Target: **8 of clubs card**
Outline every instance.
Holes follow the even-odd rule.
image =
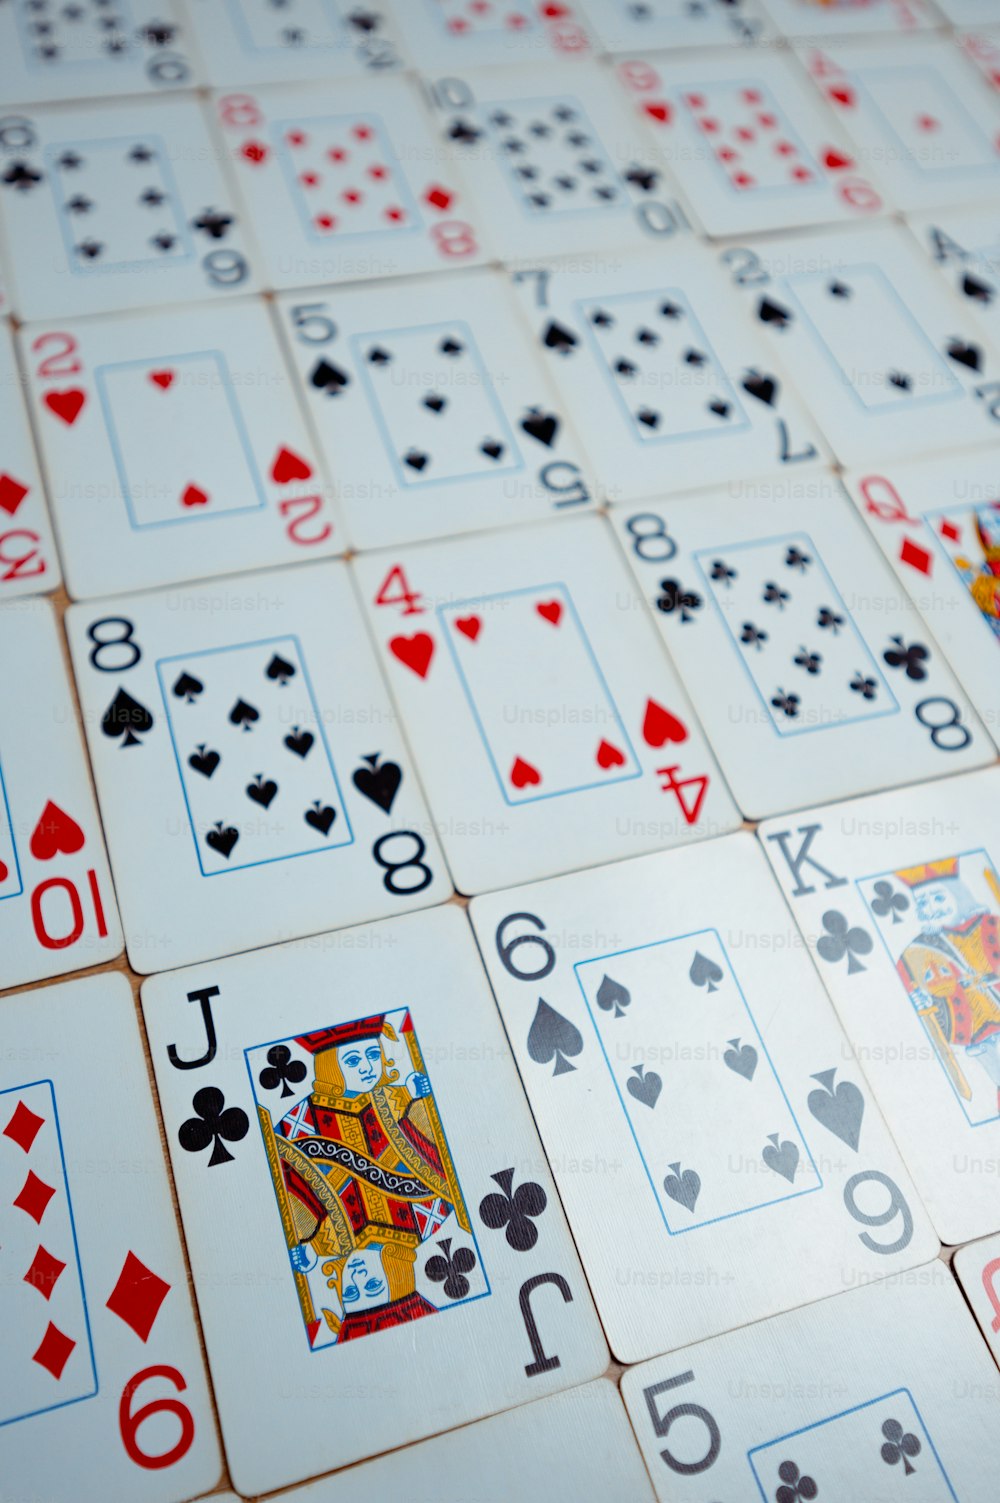
[[[212,86],[244,88],[248,84],[342,78],[401,67],[401,59],[394,29],[384,3],[359,5],[348,0],[226,0],[190,0],[188,11],[205,61],[205,75]]]
[[[451,904],[435,912],[157,977],[144,985],[142,1001],[230,1469],[240,1491],[255,1495],[597,1377],[607,1366],[606,1348],[464,914]],[[290,1445],[284,1408],[260,1402],[277,1380],[295,1396],[296,1442]]]
[[[60,569],[53,540],[34,444],[23,399],[12,334],[5,320],[0,328],[0,388],[5,398],[4,428],[0,446],[0,600],[56,589],[60,582]]]

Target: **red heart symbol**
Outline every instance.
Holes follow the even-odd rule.
[[[856,95],[853,89],[845,84],[837,84],[829,87],[828,94],[833,101],[843,106],[854,107]]]
[[[173,371],[167,370],[149,371],[149,379],[162,390],[167,390],[173,382],[175,375]]]
[[[625,756],[619,749],[606,740],[602,739],[597,750],[596,757],[598,765],[603,769],[623,765],[625,761]]]
[[[251,141],[244,144],[241,148],[241,155],[250,162],[256,165],[262,164],[268,156],[268,147],[263,143]]]
[[[645,740],[651,747],[660,747],[668,742],[682,742],[687,739],[688,732],[682,721],[652,699],[648,698],[642,728],[642,733]]]
[[[849,156],[833,148],[826,148],[823,154],[823,163],[828,169],[837,170],[854,167],[853,161]]]
[[[68,389],[63,391],[50,391],[44,395],[44,403],[53,413],[68,425],[72,425],[86,403],[86,393],[80,389]]]
[[[76,822],[49,799],[30,838],[30,852],[37,860],[48,861],[58,853],[73,854],[81,850],[85,843],[84,832]]]
[[[16,513],[22,501],[29,494],[29,488],[9,475],[0,473],[0,509],[13,517]]]
[[[917,117],[917,124],[920,129],[926,131],[936,130],[939,126],[939,121],[933,117],[925,114]]]
[[[544,19],[560,19],[566,17],[569,13],[565,5],[554,3],[549,3],[542,6],[542,15]]]
[[[510,780],[516,788],[522,788],[529,785],[538,785],[541,780],[541,775],[535,768],[520,757],[516,757],[512,766],[510,774]]]
[[[562,604],[557,600],[536,603],[535,608],[538,614],[554,625],[558,625],[562,615]]]
[[[475,615],[455,619],[455,627],[472,641],[477,639],[482,626],[482,619]]]
[[[672,117],[672,109],[666,101],[645,101],[643,107],[645,112],[652,118],[660,123],[668,123]]]
[[[277,484],[284,484],[296,480],[304,480],[310,478],[313,472],[311,467],[303,458],[287,448],[282,447],[277,454],[271,468],[271,477]]]
[[[186,508],[207,505],[209,498],[208,494],[195,485],[191,484],[186,487],[181,496],[181,504]]]
[[[6,864],[0,861],[0,884],[2,884],[7,878],[9,874],[9,869]]]
[[[393,655],[420,677],[425,678],[431,662],[434,650],[434,639],[427,633],[419,632],[411,636],[396,636],[389,640],[389,649]]]

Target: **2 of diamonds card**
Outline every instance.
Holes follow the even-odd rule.
[[[60,582],[60,569],[54,546],[34,445],[24,405],[12,334],[5,320],[0,329],[0,387],[5,397],[4,435],[0,441],[0,600],[55,589]]]
[[[585,518],[539,524],[536,528],[359,557],[353,567],[457,887],[469,893],[700,838],[735,827],[740,820],[691,708],[647,620],[603,518]]]
[[[396,69],[402,64],[394,29],[384,3],[359,5],[349,0],[227,0],[190,0],[188,11],[205,63],[205,75],[211,84],[221,87],[243,87],[249,84],[316,79],[339,79],[367,72]]]
[[[144,985],[142,1001],[230,1469],[240,1489],[252,1495],[357,1460],[598,1376],[608,1354],[464,915],[451,905],[432,913],[160,976]],[[296,1398],[297,1442],[290,1446],[284,1409],[259,1402],[278,1374]],[[246,1320],[246,1289],[254,1290],[254,1319]],[[220,1218],[240,1235],[219,1238]]]
[[[408,0],[387,0],[412,63],[423,73],[444,67],[456,71],[468,66],[516,64],[587,56],[593,46],[581,0],[423,0],[415,5]]]
[[[418,297],[408,282],[381,284],[376,287],[286,294],[277,301],[280,316],[354,545],[367,548],[527,521],[587,506],[592,498],[579,444],[547,380],[499,273],[472,269],[465,276],[422,280]]]
[[[587,9],[599,38],[605,49],[611,53],[672,48],[755,43],[773,35],[757,0],[670,0],[586,0]]]
[[[116,8],[101,0],[82,0],[64,7],[33,0],[13,0],[0,8],[0,93],[6,105],[143,93],[188,86],[196,82],[175,0],[130,0]]]
[[[72,607],[66,620],[102,811],[123,908],[128,958],[140,973],[442,901],[451,890],[343,564],[318,564]]]
[[[101,975],[0,1001],[0,1024],[7,1044],[0,1067],[0,1305],[4,1334],[4,1357],[0,1388],[0,1466],[5,1494],[13,1498],[45,1498],[50,1503],[102,1503],[111,1496],[168,1503],[200,1493],[220,1479],[222,1463],[146,1062],[129,985],[120,975]]]
[[[322,556],[345,546],[334,526],[329,489],[286,372],[284,358],[264,304],[242,300],[234,304],[31,327],[22,332],[22,353],[32,382],[36,420],[67,565],[68,589],[82,598]]]
[[[839,1291],[850,1279],[882,1277],[934,1257],[938,1245],[864,1080],[751,836],[739,835],[473,900],[471,914],[483,956],[612,1350],[621,1361],[632,1362]],[[612,1235],[606,1221],[609,1194],[615,1209]]]

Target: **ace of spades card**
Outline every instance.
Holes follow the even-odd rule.
[[[630,52],[641,54],[644,49],[670,49],[708,45],[752,44],[773,37],[773,30],[767,22],[758,0],[671,0],[587,0],[587,9],[599,38],[606,50],[611,53]]]
[[[849,1278],[880,1278],[934,1257],[938,1246],[884,1123],[751,837],[740,834],[678,852],[664,853],[472,900],[471,919],[613,1354],[627,1364],[837,1292]],[[614,1172],[615,1234],[609,1238],[603,1207],[610,1173]]]
[[[465,276],[424,279],[417,302],[408,282],[322,294],[286,294],[277,301],[284,328],[354,545],[363,549],[538,519],[554,513],[588,507],[592,493],[579,444],[538,364],[502,276],[491,270],[470,270]]]
[[[144,985],[142,1001],[204,1329],[230,1470],[242,1492],[255,1494],[389,1449],[595,1377],[606,1368],[607,1352],[464,915],[452,905],[410,922],[394,921],[157,977]],[[278,1374],[296,1396],[298,1441],[290,1448],[281,1411],[257,1402]],[[471,1350],[489,1351],[489,1361],[470,1365],[459,1359]],[[219,1214],[238,1234],[219,1239]],[[253,1318],[247,1318],[247,1289],[255,1290]]]
[[[907,216],[907,223],[922,245],[935,266],[959,296],[968,312],[988,337],[996,339],[1000,333],[1000,218],[991,206]]]
[[[73,596],[78,598],[320,557],[345,546],[334,523],[330,489],[292,390],[279,343],[264,304],[245,301],[198,310],[174,310],[32,327],[22,334],[22,348],[33,386],[37,420]]]
[[[617,259],[613,269],[583,271],[572,261],[516,272],[512,281],[559,392],[582,432],[602,494],[615,503],[788,470],[827,457],[821,437],[792,391],[769,367],[766,346],[742,320],[740,308],[698,245],[678,241],[667,258],[650,253]]]
[[[18,388],[21,382],[17,366],[12,334],[6,323],[0,330],[0,388],[8,395],[3,436],[0,440],[0,601],[57,588],[62,578],[54,545],[39,468],[27,415]]]
[[[61,641],[52,607],[43,599],[25,599],[0,606],[0,637],[3,643],[0,704],[0,988],[20,985],[111,960],[121,951],[122,939],[101,828],[76,720],[75,708],[62,657]]]
[[[514,64],[519,65],[545,60],[547,56],[556,61],[586,57],[593,47],[582,0],[445,0],[427,0],[415,6],[406,0],[388,0],[409,56],[419,71]]]
[[[130,989],[124,977],[110,973],[0,1000],[0,1020],[6,1040],[17,1039],[0,1064],[0,1313],[4,1334],[4,1357],[0,1379],[0,1467],[5,1491],[13,1498],[43,1497],[51,1503],[102,1503],[111,1496],[164,1503],[198,1494],[220,1480],[222,1463],[149,1079]]]
[[[995,1422],[996,1374],[947,1265],[936,1261],[908,1277],[877,1282],[631,1368],[622,1379],[622,1394],[657,1492],[663,1503],[713,1503],[722,1497],[773,1503],[842,1499],[883,1503],[991,1503],[1000,1453]]]
[[[451,891],[343,565],[320,564],[72,607],[67,620],[98,792],[119,890],[125,895],[126,947],[139,973],[346,924],[371,914],[393,913],[442,901]]]
[[[790,819],[768,821],[760,829],[762,842],[824,983],[833,1000],[941,1240],[951,1245],[1000,1228],[992,1166],[1000,1139],[1000,834],[995,813],[1000,774],[992,768],[935,785],[801,812]]]
[[[399,68],[402,62],[393,24],[384,3],[359,5],[350,0],[263,0],[193,0],[189,7],[190,19],[201,48],[208,80],[213,86],[242,88],[249,84],[341,78]]]
[[[199,102],[191,97],[36,109],[5,119],[0,127],[0,218],[6,231],[14,311],[23,319],[48,319],[219,297],[231,291],[256,291],[247,242]]]
[[[740,821],[689,705],[641,610],[603,518],[547,522],[527,531],[423,545],[407,553],[366,554],[355,562],[356,576],[458,889],[466,894],[733,829]]]

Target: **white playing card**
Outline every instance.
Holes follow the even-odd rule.
[[[32,327],[22,332],[22,353],[33,386],[36,418],[64,552],[70,594],[83,598],[323,556],[346,546],[334,524],[330,491],[290,383],[280,345],[264,303],[242,301],[198,310],[174,310]]]
[[[960,771],[994,759],[989,739],[913,605],[881,561],[835,481],[796,493],[762,493],[751,507],[746,489],[737,497],[727,491],[650,506],[638,515],[616,510],[614,520],[627,556],[744,815],[753,819],[820,801]]]
[[[353,565],[457,887],[469,894],[732,830],[740,822],[708,746],[648,622],[603,518],[550,522],[527,529],[360,557]]]
[[[573,260],[515,272],[513,282],[541,353],[584,439],[602,495],[613,501],[629,501],[781,472],[829,457],[818,432],[793,393],[769,370],[766,343],[750,328],[704,248],[689,238],[673,245],[669,257],[651,254],[615,258],[614,265],[585,271]]]
[[[385,4],[356,4],[349,0],[249,0],[189,0],[188,11],[205,62],[205,76],[213,86],[242,88],[249,84],[342,78],[367,72],[395,69],[402,65],[396,35]]]
[[[4,425],[0,448],[0,600],[57,589],[61,577],[33,441],[22,394],[22,381],[17,365],[13,338],[6,320],[0,326],[0,390],[4,395]]]
[[[774,49],[705,52],[679,58],[672,55],[622,61],[617,68],[618,77],[631,96],[636,111],[677,180],[706,232],[713,237],[826,223],[878,213],[882,201],[831,114],[818,103],[793,60]]]
[[[502,277],[492,270],[424,280],[417,298],[409,282],[329,293],[286,294],[277,301],[280,318],[354,544],[361,549],[534,520],[589,504],[592,489],[583,469],[581,447],[560,411]]]
[[[974,202],[1000,188],[1000,129],[994,104],[957,46],[931,35],[900,40],[804,48],[800,56],[882,187],[887,202],[904,211]]]
[[[966,1244],[958,1249],[953,1258],[952,1269],[959,1282],[986,1341],[995,1358],[1000,1358],[1000,1252],[1000,1234]]]
[[[0,1000],[0,1025],[9,1044],[0,1063],[0,1309],[4,1334],[4,1358],[0,1384],[0,1462],[5,1490],[12,1499],[43,1498],[49,1503],[103,1503],[111,1497],[168,1503],[199,1493],[219,1480],[222,1466],[200,1346],[132,994],[124,977],[112,973]]]
[[[387,0],[414,66],[425,73],[438,69],[459,70],[468,66],[514,64],[586,56],[593,46],[580,0],[421,0],[417,5],[408,0]]]
[[[660,1499],[670,1503],[712,1503],[721,1497],[782,1503],[813,1499],[855,1499],[862,1503],[992,1503],[1000,1451],[995,1423],[997,1375],[946,1265],[936,1261],[914,1276],[881,1281],[631,1369],[622,1379],[622,1393]]]
[[[1000,27],[959,34],[956,39],[965,53],[980,71],[990,88],[994,91],[1000,89]],[[990,4],[991,13],[988,20],[995,21],[995,11]],[[978,0],[967,0],[971,4],[975,4]],[[990,0],[983,0],[987,5]]]
[[[846,486],[908,594],[934,629],[942,649],[994,741],[1000,746],[1000,679],[997,672],[1000,649],[1000,454],[996,449],[978,455],[956,456],[915,464],[888,467],[888,473],[857,472],[845,478]]]
[[[147,981],[142,1001],[231,1474],[240,1490],[254,1494],[372,1455],[600,1375],[608,1354],[463,913],[450,905],[429,914],[216,962]],[[299,1428],[292,1447],[282,1411],[257,1401],[278,1374],[294,1395]],[[220,1219],[240,1228],[237,1238],[219,1238]],[[246,1289],[254,1289],[254,1320],[244,1320]],[[489,1352],[488,1362],[468,1362],[471,1352]]]
[[[72,607],[67,622],[104,823],[123,907],[127,952],[140,974],[444,900],[451,890],[344,567],[330,562]]]
[[[721,256],[759,327],[765,331],[774,360],[796,386],[841,462],[851,466],[988,443],[1000,419],[1000,356],[974,327],[956,298],[925,263],[909,236],[893,224],[730,247]]]
[[[374,92],[369,80],[348,78],[338,82],[335,93],[318,84],[218,95],[216,115],[264,255],[269,285],[276,288],[309,286],[318,282],[367,280],[481,261],[485,256],[467,201],[444,149],[436,145],[414,80],[386,75]]]
[[[0,988],[20,985],[108,961],[121,952],[122,938],[105,851],[54,614],[47,600],[25,599],[0,606],[0,639],[3,643],[0,703]]]
[[[1000,958],[1000,835],[995,812],[1000,773],[992,769],[927,787],[809,811],[761,826],[761,837],[794,914],[942,1241],[955,1244],[1000,1228],[994,1175],[980,1169],[1000,1143],[1000,992],[997,975]]]
[[[907,222],[934,264],[960,297],[969,314],[988,336],[996,340],[1000,335],[1000,215],[991,207],[910,215]]]
[[[939,24],[932,8],[925,0],[832,0],[759,0],[784,36],[796,38],[831,38],[890,33],[904,34],[933,27]]]
[[[602,46],[609,52],[640,52],[644,49],[669,49],[688,46],[746,44],[772,38],[773,30],[766,21],[758,0],[586,0],[587,10]]]
[[[472,919],[519,1068],[614,1355],[630,1363],[835,1292],[856,1279],[883,1277],[934,1257],[938,1245],[886,1129],[753,839],[740,835],[472,900]],[[610,1192],[614,1203],[614,1236],[600,1222]]]
[[[996,10],[991,0],[935,0],[937,7],[955,27],[973,27],[986,26],[997,21]]]

